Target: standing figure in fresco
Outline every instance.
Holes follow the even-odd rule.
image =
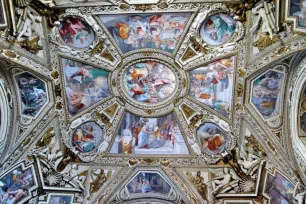
[[[123,134],[120,140],[121,147],[122,151],[122,153],[127,154],[131,154],[132,152],[132,145],[133,137],[130,129],[125,129],[123,132]]]
[[[135,141],[135,145],[138,146],[138,136],[142,128],[141,123],[140,125],[141,121],[140,120],[137,124],[136,121],[133,121],[132,126],[132,131],[134,134]]]
[[[149,148],[158,148],[164,146],[165,142],[163,137],[161,136],[161,132],[159,128],[157,127],[155,127],[154,130],[153,136],[153,140],[148,144]]]
[[[150,130],[149,127],[151,125],[148,121],[142,128],[142,129],[139,134],[138,137],[138,147],[143,148],[149,149],[148,148],[150,147],[148,146],[150,134],[154,132],[152,131],[153,132],[148,131]]]
[[[172,125],[170,128],[170,136],[172,150],[174,147],[175,136],[177,129],[177,128],[172,120],[171,124],[172,122],[171,126]]]

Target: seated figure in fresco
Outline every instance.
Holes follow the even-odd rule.
[[[149,182],[146,178],[143,178],[143,182],[141,190],[143,192],[141,193],[152,192],[152,189]]]
[[[208,22],[209,26],[210,29],[213,25],[213,31],[215,32],[211,32],[211,38],[217,41],[218,42],[223,42],[228,40],[229,36],[234,32],[235,28],[235,24],[226,21],[225,18],[222,18],[222,15],[213,15],[215,16],[211,16],[210,21],[212,22]]]
[[[223,152],[225,140],[223,135],[219,133],[215,133],[217,132],[212,129],[213,128],[208,128],[207,130],[202,132],[201,135],[204,139],[202,146],[204,149],[207,148],[211,151]],[[223,149],[222,147],[223,145]]]

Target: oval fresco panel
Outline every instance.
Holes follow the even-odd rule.
[[[65,43],[76,48],[84,48],[89,47],[94,40],[95,36],[94,32],[90,26],[86,24],[83,20],[76,18],[71,17],[66,19],[60,24],[59,28],[59,32],[61,37]]]
[[[134,64],[125,72],[124,81],[124,86],[128,94],[134,99],[140,102],[153,104],[161,102],[167,99],[174,91],[176,87],[176,78],[174,73],[171,69],[164,65],[153,61],[146,61],[146,62]]]
[[[221,13],[220,14],[216,14],[211,16],[207,19],[205,20],[200,29],[200,35],[203,40],[210,45],[219,45],[224,43],[231,39],[235,31],[236,26],[236,22],[230,15]]]
[[[92,151],[102,142],[103,138],[103,131],[102,129],[97,123],[93,122],[86,122],[78,127],[74,132],[72,139],[72,144],[78,151],[83,152],[90,152]]]
[[[196,133],[197,138],[200,144],[202,151],[212,155],[217,155],[222,153],[226,150],[227,140],[228,140],[227,136],[224,132],[220,127],[213,123],[203,123],[198,129]]]
[[[23,73],[15,76],[17,82],[20,95],[22,103],[21,104],[21,114],[32,117],[35,117],[40,112],[42,108],[48,101],[48,96],[46,90],[46,86],[45,82],[44,82],[35,76],[29,73]]]

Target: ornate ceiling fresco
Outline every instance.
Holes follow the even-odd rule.
[[[0,204],[18,203],[57,204],[123,203],[128,204],[154,203],[219,204],[302,204],[306,203],[306,54],[306,0],[222,0],[214,2],[207,0],[43,0],[0,0]]]

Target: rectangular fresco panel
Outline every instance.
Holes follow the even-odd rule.
[[[31,188],[35,186],[35,184],[33,176],[32,169],[30,168],[26,170],[22,170],[20,166],[7,174],[7,175],[0,179],[0,203],[10,203],[14,204],[16,203],[20,203],[26,200],[27,199],[25,198],[29,196],[29,190],[31,190]]]
[[[190,78],[191,88],[189,94],[192,98],[194,98],[200,102],[213,109],[217,111],[224,116],[229,117],[231,111],[232,101],[233,81],[234,73],[235,57],[230,57],[232,58],[223,59],[210,64],[206,66],[200,67],[195,69],[190,72]]]
[[[281,99],[282,97],[280,93],[282,92],[283,86],[282,88],[284,77],[284,73],[277,72],[272,70],[270,70],[257,78],[253,81],[252,86],[252,96],[251,101],[258,111],[263,117],[264,119],[268,119],[279,114],[281,109]]]
[[[62,61],[62,65],[64,74],[67,105],[68,112],[73,116],[79,113],[100,101],[110,95],[108,84],[108,78],[109,72],[101,69],[95,68],[89,65],[63,58]]]
[[[306,27],[306,0],[290,0],[290,15],[298,17],[298,26],[302,27]]]
[[[48,204],[71,204],[71,196],[67,196],[57,195],[59,196],[55,195],[57,196],[53,195],[55,196],[51,196],[50,203]]]
[[[127,186],[130,195],[141,196],[143,193],[144,195],[149,193],[152,194],[156,193],[155,194],[167,196],[171,190],[171,186],[157,173],[145,172],[141,172],[129,182]]]
[[[15,76],[18,86],[21,99],[22,103],[21,104],[21,113],[28,116],[33,117],[37,116],[37,115],[45,104],[46,104],[48,100],[48,96],[46,90],[46,86],[44,82],[35,76],[29,73],[23,73]]]
[[[189,154],[189,152],[183,137],[176,121],[173,114],[168,115],[156,118],[144,118],[128,113],[126,113],[119,131],[111,150],[111,153],[128,154],[169,154],[167,155],[176,154]]]
[[[293,195],[294,185],[283,176],[277,172],[275,178],[273,175],[269,174],[268,174],[265,186],[265,192],[272,200],[271,199],[271,204],[293,204]]]
[[[129,14],[101,15],[100,18],[108,30],[123,53],[138,49],[145,48],[151,48],[163,50],[168,52],[173,53],[191,15],[191,13],[161,13],[157,14]]]
[[[5,9],[4,4],[4,0],[0,0],[0,27],[8,25],[7,24],[7,22]]]

